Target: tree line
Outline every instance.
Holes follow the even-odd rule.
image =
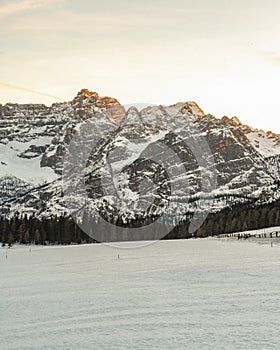
[[[192,217],[192,213],[187,213],[178,225],[168,234],[162,239],[182,239],[194,237],[204,237],[227,233],[241,232],[243,231],[260,229],[273,226],[280,226],[280,199],[272,203],[257,206],[251,203],[236,204],[229,208],[224,209],[219,212],[209,214],[204,222],[198,230],[193,233],[189,233],[189,227]],[[28,244],[70,244],[93,243],[97,241],[94,238],[94,232],[89,236],[79,227],[71,217],[64,216],[46,219],[39,219],[35,217],[27,217],[26,215],[23,217],[17,216],[11,219],[0,218],[0,243],[11,245],[15,243]],[[148,224],[158,219],[157,216],[147,218],[138,218],[124,223],[120,218],[114,219],[113,224],[123,227],[137,227]],[[109,237],[113,240],[120,240],[120,237]],[[156,230],[162,230],[161,226],[157,225]],[[143,239],[153,239],[153,237],[143,237]],[[154,231],[155,237],[158,237],[158,232]]]
[[[15,243],[30,244],[69,244],[74,243],[78,244],[85,243],[92,243],[95,241],[82,231],[70,217],[60,217],[48,219],[40,219],[33,217],[28,218],[27,216],[21,217],[17,216],[9,220],[4,218],[0,218],[0,240],[2,243],[10,245]]]

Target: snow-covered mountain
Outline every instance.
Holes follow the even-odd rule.
[[[101,212],[110,219],[120,217],[124,220],[142,216],[160,215],[167,210],[174,214],[189,212],[209,210],[213,212],[240,202],[265,203],[278,199],[280,144],[280,136],[271,132],[267,133],[242,124],[236,117],[218,119],[211,115],[206,115],[195,102],[183,102],[170,106],[154,106],[146,107],[141,110],[131,107],[127,110],[114,98],[101,97],[96,93],[84,89],[70,102],[53,104],[53,106],[9,104],[0,107],[0,160],[1,210],[3,216],[12,216],[16,213],[47,217],[59,216],[69,213],[69,203],[72,210],[81,215],[85,210],[92,213]]]
[[[223,117],[222,120],[231,125],[241,130],[247,137],[255,149],[274,167],[276,171],[276,175],[278,176],[280,171],[279,165],[280,155],[280,135],[272,132],[273,131],[264,132],[266,131],[256,129],[251,127],[247,125],[243,125],[240,120],[236,117],[231,118]]]

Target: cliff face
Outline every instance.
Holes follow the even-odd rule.
[[[263,132],[244,125],[236,118],[225,117],[221,119],[206,115],[195,102],[180,103],[170,106],[156,106],[144,108],[140,112],[133,106],[127,112],[115,98],[101,97],[96,93],[84,89],[71,102],[54,104],[50,107],[39,105],[28,105],[8,104],[0,107],[0,180],[2,185],[1,208],[3,216],[12,216],[18,213],[45,217],[65,215],[69,212],[69,200],[76,212],[102,212],[110,218],[134,219],[138,214],[142,216],[161,215],[166,209],[175,215],[186,211],[209,210],[214,212],[241,202],[251,201],[257,204],[276,200],[279,196],[277,192],[279,175],[278,162],[280,155],[280,142],[279,135]],[[89,200],[85,204],[83,187]]]

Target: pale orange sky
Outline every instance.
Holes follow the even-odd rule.
[[[279,112],[280,108],[279,88],[280,78],[280,24],[279,20],[280,0],[235,0],[199,0],[195,1],[181,0],[144,0],[140,1],[122,0],[108,0],[104,2],[92,0],[0,0],[0,82],[17,86],[71,100],[81,88],[87,88],[100,94],[116,97],[122,104],[133,103],[171,104],[180,101],[195,100],[204,111],[219,117],[226,115],[232,116],[237,115],[243,122],[258,128],[280,132]],[[49,104],[57,101],[53,98],[21,91],[0,85],[0,103],[13,102],[41,102]]]

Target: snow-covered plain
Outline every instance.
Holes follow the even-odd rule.
[[[0,249],[0,267],[1,271],[0,288],[0,350],[82,349],[191,349],[235,349],[279,349],[280,343],[279,323],[280,257],[280,245],[258,244],[244,241],[209,239],[162,241],[137,249],[124,249],[102,245],[55,247],[28,247],[24,246]]]

